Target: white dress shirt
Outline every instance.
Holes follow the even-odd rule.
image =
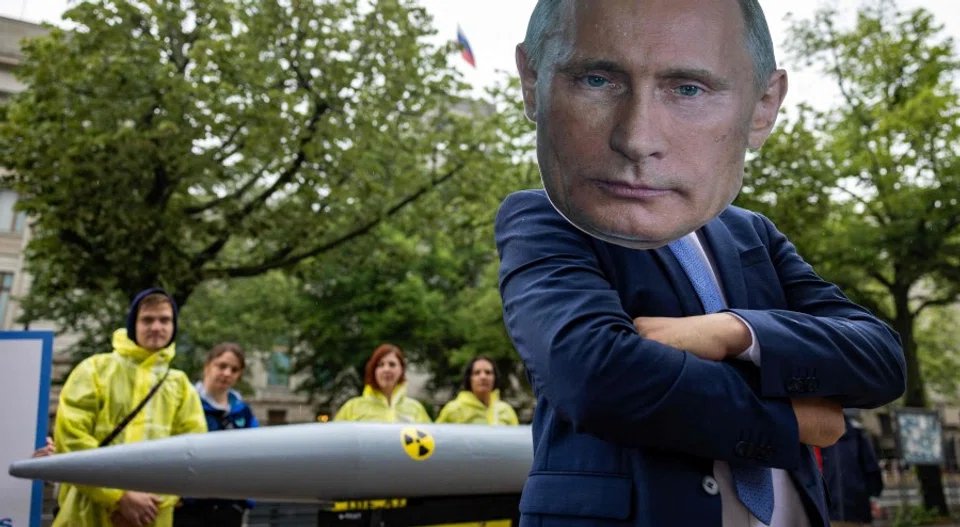
[[[789,474],[781,469],[772,469],[772,475],[774,491],[774,508],[770,527],[811,527],[798,492]],[[765,525],[745,508],[737,498],[728,462],[717,460],[714,464],[714,477],[718,484],[722,507],[722,527],[764,527]],[[698,254],[707,264],[710,276],[720,292],[723,303],[727,305],[723,289],[718,279],[715,264],[711,256],[707,254],[697,233],[692,233],[687,236],[693,244]],[[760,362],[760,351],[754,331],[746,321],[741,319],[751,332],[751,346],[736,358],[753,361],[759,368]]]

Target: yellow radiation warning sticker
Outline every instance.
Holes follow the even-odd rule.
[[[401,439],[403,448],[407,455],[413,459],[418,461],[428,459],[433,453],[435,449],[435,442],[433,437],[428,433],[415,427],[406,427],[401,430]]]

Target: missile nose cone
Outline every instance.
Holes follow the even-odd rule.
[[[18,461],[11,464],[8,471],[8,474],[13,477],[29,479],[42,479],[36,471],[36,464],[34,459]]]

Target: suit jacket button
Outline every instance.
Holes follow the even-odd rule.
[[[794,393],[801,391],[802,385],[800,379],[796,378],[792,378],[787,382],[786,387],[786,391]]]
[[[711,476],[705,476],[702,481],[702,487],[705,492],[709,495],[713,496],[719,494],[719,487],[717,481]]]
[[[812,392],[816,391],[819,387],[819,380],[814,377],[809,377],[806,381],[806,392]]]

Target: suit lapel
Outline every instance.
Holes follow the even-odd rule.
[[[702,230],[707,243],[708,250],[714,261],[727,303],[729,308],[747,308],[747,295],[739,251],[732,234],[719,217],[706,224]]]

